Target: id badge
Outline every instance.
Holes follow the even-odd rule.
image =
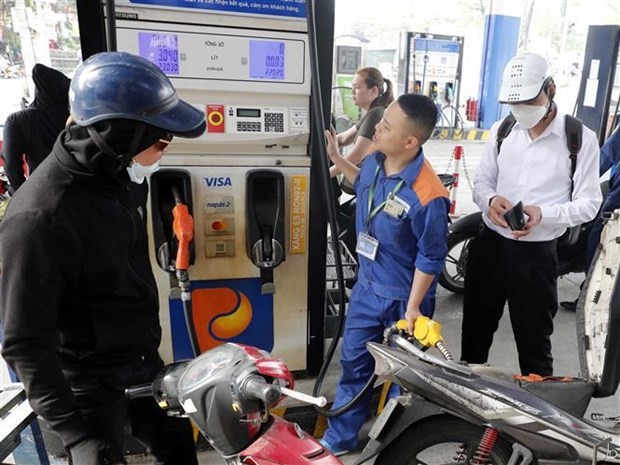
[[[410,207],[405,201],[394,195],[390,195],[385,204],[383,211],[389,215],[397,219],[402,217],[404,213],[408,212]]]
[[[369,235],[364,233],[359,233],[356,248],[357,253],[364,256],[369,259],[374,261],[376,256],[379,244],[378,240]]]

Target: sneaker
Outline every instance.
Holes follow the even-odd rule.
[[[337,457],[344,455],[350,452],[351,452],[351,450],[341,449],[336,448],[326,442],[322,439],[318,442],[333,455]]]
[[[576,311],[577,301],[578,300],[573,300],[575,301],[564,301],[560,303],[560,305],[563,309],[574,312]]]

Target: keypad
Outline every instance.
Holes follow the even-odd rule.
[[[284,133],[284,113],[265,113],[265,132],[277,132]]]
[[[259,122],[237,121],[237,131],[240,132],[261,132],[261,122],[260,122]]]

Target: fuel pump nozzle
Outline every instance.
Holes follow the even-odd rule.
[[[183,203],[181,196],[177,187],[171,187],[175,205],[172,210],[173,216],[173,232],[178,242],[177,253],[175,263],[175,273],[181,293],[181,298],[191,345],[194,356],[197,356],[200,352],[195,328],[192,315],[190,283],[188,269],[190,265],[190,245],[193,239],[194,231],[194,222],[187,205]]]
[[[441,334],[441,325],[437,322],[425,316],[421,316],[415,320],[413,337],[424,347],[433,347],[437,348],[446,360],[453,361],[454,359],[449,349],[445,346],[443,337]],[[402,319],[385,330],[384,338],[388,341],[391,334],[402,332],[406,332],[408,328],[408,320]]]

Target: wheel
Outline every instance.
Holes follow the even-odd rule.
[[[478,426],[449,415],[441,415],[439,416],[431,417],[411,427],[380,453],[376,460],[374,465],[446,465],[469,464],[473,458],[484,432],[484,428]],[[502,438],[498,437],[486,463],[488,465],[508,465],[512,452],[511,444]]]
[[[460,295],[464,292],[465,280],[465,272],[469,250],[470,242],[476,236],[468,236],[460,234],[456,234],[450,233],[447,241],[448,251],[443,270],[439,278],[439,284],[447,290]]]

